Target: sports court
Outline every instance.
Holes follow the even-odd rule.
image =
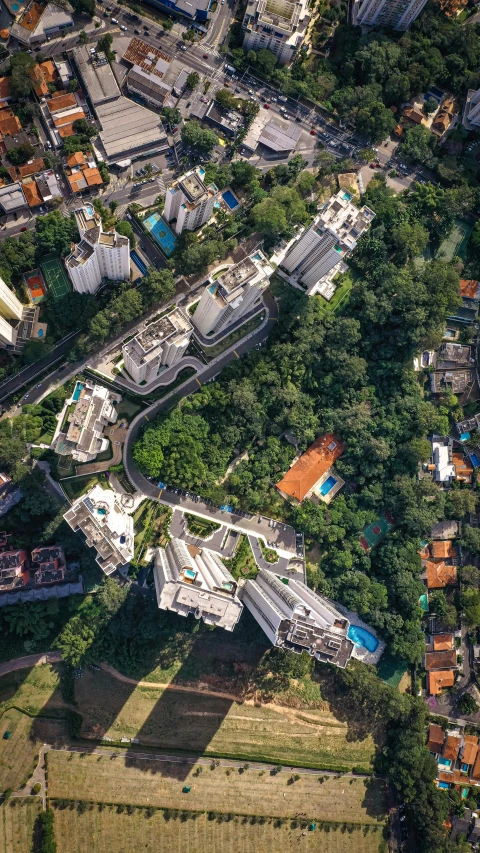
[[[473,229],[473,224],[457,217],[451,232],[442,242],[438,252],[437,257],[450,261],[456,256],[463,257],[468,241]]]
[[[394,687],[398,687],[402,677],[408,668],[408,663],[385,652],[377,666],[377,674],[380,679]]]
[[[389,531],[393,528],[395,523],[393,517],[389,511],[384,511],[378,519],[373,522],[363,529],[360,539],[360,544],[363,549],[368,552],[379,544]]]
[[[62,264],[61,260],[58,256],[48,255],[41,264],[41,268],[49,289],[55,299],[59,299],[71,291],[71,286]]]
[[[47,292],[47,288],[43,277],[40,270],[36,269],[24,274],[24,278],[31,300],[35,305],[44,300]]]

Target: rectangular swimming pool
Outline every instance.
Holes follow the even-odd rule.
[[[474,466],[474,467],[478,467],[480,464],[480,463],[477,456],[475,454],[471,454],[470,459],[471,457],[471,461]]]
[[[84,388],[84,384],[78,381],[77,380],[75,387],[72,397],[73,402],[78,402],[79,399],[81,395],[81,393]]]
[[[155,212],[144,219],[144,224],[148,231],[152,234],[156,241],[160,246],[162,250],[167,257],[171,256],[175,248],[177,240],[173,233],[163,219],[159,213]]]
[[[147,273],[147,267],[136,251],[132,250],[130,253],[130,256],[137,268],[142,274],[144,277]]]
[[[229,209],[232,210],[236,209],[239,205],[238,201],[230,190],[226,190],[222,195],[222,197]]]
[[[444,757],[439,757],[438,761],[438,765],[442,767],[450,768],[452,762],[448,759],[442,758]]]
[[[331,476],[320,486],[319,491],[322,496],[326,496],[331,490],[337,482],[335,477]]]

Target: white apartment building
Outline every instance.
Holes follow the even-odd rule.
[[[249,0],[244,17],[242,26],[245,32],[243,46],[245,50],[269,49],[276,57],[280,64],[290,64],[295,58],[299,49],[303,42],[310,19],[308,11],[308,0]]]
[[[24,307],[10,288],[6,284],[0,277],[0,348],[11,348],[15,347],[17,339],[19,321],[21,321],[23,316]]]
[[[175,230],[179,235],[184,230],[194,230],[208,222],[212,215],[215,203],[219,196],[219,191],[215,184],[206,185],[203,180],[204,170],[199,167],[185,174],[173,183],[167,191],[165,199],[164,218],[169,222],[176,218]]]
[[[261,294],[268,285],[270,277],[274,271],[261,251],[257,250],[253,255],[232,266],[215,281],[210,279],[205,288],[194,313],[192,321],[195,327],[204,337],[221,331],[238,320],[261,303]]]
[[[112,281],[127,281],[130,277],[130,247],[128,238],[118,234],[115,230],[108,232],[103,231],[101,219],[94,209],[92,204],[88,204],[74,212],[81,239],[67,258],[65,262],[67,271],[72,282],[74,290],[81,293],[95,294],[104,279],[108,279]]]
[[[97,552],[96,561],[105,574],[109,575],[129,562],[134,557],[134,525],[132,516],[127,513],[121,505],[115,492],[110,489],[103,489],[98,483],[92,490],[75,501],[69,510],[64,514],[64,519],[75,533],[80,531],[84,534],[87,546],[94,548]]]
[[[98,454],[108,448],[109,440],[104,435],[104,430],[107,425],[115,423],[117,419],[115,404],[120,402],[122,397],[118,394],[101,385],[95,384],[87,380],[82,391],[74,410],[68,418],[68,428],[66,432],[60,432],[55,442],[55,451],[60,455],[71,455],[73,459],[79,462],[88,462],[94,460]]]
[[[247,580],[240,591],[241,600],[250,611],[273,645],[300,654],[305,651],[318,660],[344,668],[348,662],[354,649],[354,643],[348,637],[350,624],[347,618],[327,599],[316,594],[300,581],[288,578],[281,578],[270,571],[262,569],[254,580]]]
[[[326,203],[310,227],[304,231],[285,256],[282,265],[290,275],[293,282],[297,282],[305,288],[307,295],[318,293],[330,299],[336,287],[332,284],[332,279],[335,274],[346,269],[344,260],[355,248],[359,239],[369,228],[375,215],[371,209],[365,206],[358,208],[351,202],[351,194],[342,189]]]
[[[125,369],[134,381],[138,384],[151,382],[158,374],[161,368],[166,366],[170,367],[177,363],[183,356],[188,346],[192,331],[192,325],[177,307],[171,313],[150,324],[132,340],[125,344],[122,349]]]
[[[154,565],[154,579],[159,609],[171,610],[185,617],[192,613],[197,619],[203,619],[206,624],[233,631],[244,608],[237,595],[237,583],[223,564],[219,556],[208,548],[203,548],[193,557],[184,541],[174,537],[165,548],[157,548]]]
[[[415,20],[426,4],[427,0],[353,0],[352,9],[352,25],[384,27],[392,28],[401,31],[407,30],[411,23]]]
[[[466,102],[463,115],[463,124],[468,129],[480,126],[480,89],[475,90],[468,90]]]

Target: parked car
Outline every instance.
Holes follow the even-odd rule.
[[[268,103],[264,103],[264,108],[268,110],[269,108],[270,110],[270,105]]]
[[[120,28],[121,30],[125,32],[127,31],[127,27],[125,25],[121,25]]]
[[[207,54],[203,54],[203,58],[205,59],[209,59],[209,55]]]
[[[21,232],[24,232],[28,229],[25,226],[20,229]]]
[[[310,134],[310,135],[315,136],[317,135],[315,129],[311,129]]]

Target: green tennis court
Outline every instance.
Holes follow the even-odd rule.
[[[49,289],[55,299],[59,299],[71,291],[71,286],[59,256],[49,255],[41,263],[41,268]]]
[[[408,668],[408,663],[398,658],[391,656],[388,652],[383,655],[381,660],[377,665],[377,674],[380,679],[394,687],[398,687],[402,677]]]
[[[368,552],[380,542],[394,525],[394,520],[391,513],[387,512],[382,512],[379,518],[364,528],[360,538],[360,544],[363,549]]]
[[[473,224],[457,217],[451,232],[442,242],[439,248],[437,257],[450,261],[456,256],[462,257],[464,255],[468,241],[473,229]]]

